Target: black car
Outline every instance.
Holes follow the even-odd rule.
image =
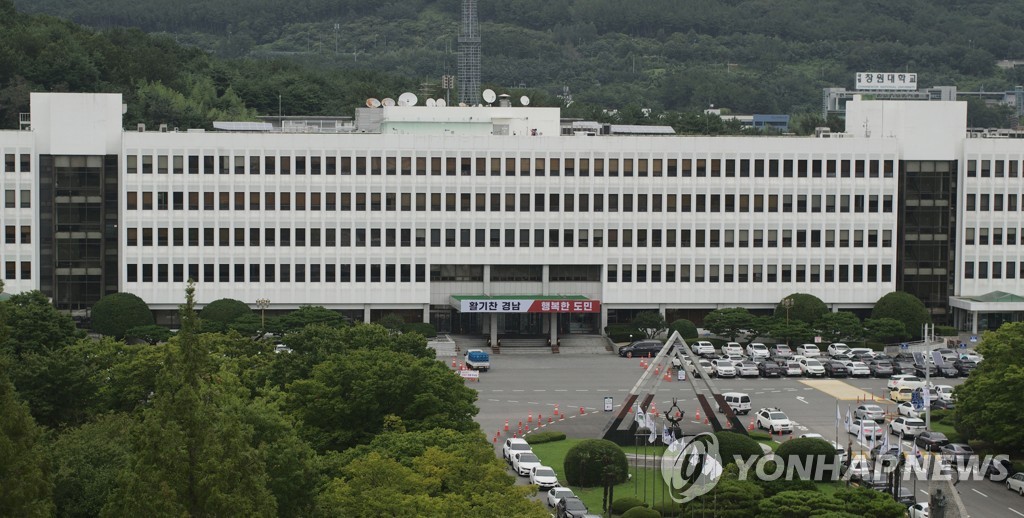
[[[643,340],[633,342],[626,346],[621,347],[618,352],[620,357],[652,357],[657,355],[665,345],[661,342],[656,340]]]
[[[840,377],[844,378],[849,376],[849,371],[846,366],[838,361],[825,361],[823,365],[827,376],[835,378]]]
[[[918,377],[922,378],[926,377],[926,369],[924,365],[919,364],[915,364],[914,367],[915,371],[914,372]],[[934,377],[938,376],[939,372],[938,368],[933,364],[929,363],[927,366],[928,373],[927,376],[931,376]]]
[[[786,369],[777,362],[769,360],[765,360],[758,363],[758,371],[761,377],[782,377],[785,373]]]
[[[894,374],[915,374],[915,365],[912,360],[908,361],[909,360],[901,359],[897,358],[892,362]]]
[[[947,378],[956,378],[960,376],[959,370],[955,368],[952,364],[947,363],[938,369],[941,375]]]
[[[883,449],[883,445],[879,444],[870,450],[870,457],[872,461],[877,461],[881,457],[885,458],[886,457],[894,459],[898,459],[901,452],[899,446],[889,446],[887,449]]]
[[[950,443],[940,448],[939,451],[942,460],[946,462],[955,461],[961,464],[975,455],[974,451],[969,445],[961,443]]]
[[[916,445],[928,451],[937,451],[951,442],[948,439],[943,433],[930,431],[925,431],[917,435],[914,441]]]
[[[583,518],[588,512],[586,507],[580,499],[576,497],[563,497],[556,506],[555,518]]]
[[[1012,464],[1005,455],[998,455],[992,459],[992,461],[986,468],[985,477],[994,482],[1003,482],[1011,475],[1016,472],[1015,471]]]
[[[887,360],[874,360],[868,363],[868,366],[871,372],[872,376],[879,377],[891,377],[894,373],[894,369],[892,364]]]
[[[977,367],[977,363],[973,361],[961,359],[953,362],[953,367],[958,371],[961,376],[967,376]]]
[[[955,403],[951,401],[945,400],[937,399],[931,402],[930,408],[933,410],[951,410],[955,409]]]

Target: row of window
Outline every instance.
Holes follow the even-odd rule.
[[[20,190],[20,196],[18,190],[12,189],[6,189],[5,191],[4,208],[31,208],[32,195],[30,190]]]
[[[5,237],[4,244],[31,244],[31,226],[26,225],[20,226],[20,231],[18,226],[10,225],[5,225]]]
[[[670,229],[519,229],[477,229],[312,228],[181,228],[145,228],[128,227],[126,231],[126,246],[226,246],[367,247],[445,247],[581,247],[665,247],[728,248],[855,247],[893,247],[891,230],[856,230]]]
[[[998,261],[991,262],[985,261],[968,261],[964,263],[964,279],[1013,279],[1017,278],[1019,269],[1019,277],[1024,280],[1024,260],[1018,263],[1014,261],[1008,261],[1004,262]]]
[[[324,156],[286,155],[272,156],[217,155],[130,155],[125,156],[127,174],[171,174],[331,175],[474,176],[684,177],[853,178],[892,178],[894,173],[894,161],[813,159],[625,158],[602,158],[536,157],[529,158],[471,157]]]
[[[970,193],[966,195],[966,211],[1013,211],[1024,210],[1024,204],[1018,205],[1019,194],[980,194]]]
[[[19,154],[7,153],[4,155],[3,172],[7,173],[22,172],[24,173],[31,172],[31,154]]]
[[[427,269],[424,264],[318,264],[263,263],[255,264],[205,263],[175,264],[130,263],[126,265],[126,282],[184,282],[188,277],[205,282],[425,282]],[[606,281],[619,283],[676,282],[712,283],[839,282],[892,282],[892,266],[887,264],[811,264],[726,265],[710,264],[652,265],[608,264]],[[442,270],[431,268],[431,280],[460,280],[446,277]]]
[[[32,263],[29,261],[5,261],[4,279],[9,280],[14,280],[18,279],[27,280],[31,280],[32,276]],[[20,278],[19,275],[19,269],[20,271]]]
[[[638,194],[480,193],[404,193],[236,192],[132,192],[127,193],[126,210],[197,210],[368,211],[469,212],[499,211],[514,212],[735,212],[892,213],[893,195],[717,194]]]
[[[967,177],[979,177],[986,178],[991,177],[1000,178],[1004,176],[1014,178],[1018,177],[1020,166],[1018,161],[1014,160],[1005,161],[1003,160],[965,160]]]
[[[1017,228],[966,228],[964,231],[964,245],[1018,245],[1018,232]],[[1021,228],[1020,234],[1024,236],[1024,228]],[[1024,239],[1022,239],[1020,244],[1024,244]]]

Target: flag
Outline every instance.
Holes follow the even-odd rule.
[[[646,426],[650,431],[648,439],[648,443],[654,443],[657,438],[657,426],[651,414],[649,412],[646,416]]]
[[[839,407],[838,403],[838,399],[837,401],[836,406],[836,422],[835,420],[837,427],[841,420],[841,416]]]
[[[877,436],[876,429],[874,426],[871,430],[871,438],[870,436],[871,444],[871,449],[874,449],[876,446]],[[865,426],[866,422],[862,420],[862,427]]]
[[[663,429],[662,437],[662,441],[666,446],[672,443],[674,439],[673,435],[670,430],[668,425],[666,424]]]
[[[885,434],[884,437],[882,444],[882,451],[886,452],[889,450],[890,446],[890,434]]]
[[[902,457],[903,453],[903,442],[902,440],[898,440],[898,447],[899,457]]]
[[[646,424],[646,416],[638,401],[636,406],[636,410],[634,418],[639,427],[644,427]]]
[[[925,407],[930,407],[931,403],[931,397],[929,387],[925,386],[922,391],[922,395],[923,403]]]
[[[851,421],[851,416],[850,407],[848,404],[848,406],[844,423],[845,424],[847,429],[849,430],[850,425]]]
[[[858,432],[857,439],[859,443],[864,444],[866,443],[865,438],[865,433],[864,424],[862,420],[859,424],[860,424]]]

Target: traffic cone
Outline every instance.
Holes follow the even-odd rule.
[[[748,427],[748,430],[752,431],[755,429],[754,420],[752,419],[750,419]]]
[[[539,413],[538,412],[537,422],[540,423],[543,421],[542,415]]]
[[[523,425],[523,423],[521,419],[518,424],[519,429],[522,429]]]
[[[519,434],[515,434],[514,433],[513,438],[518,438],[519,436]]]
[[[653,401],[649,409],[649,412],[654,413],[656,416],[657,414],[657,410],[655,401],[654,403]]]
[[[695,417],[698,422],[701,418],[700,415],[700,411],[699,408],[696,412]]]
[[[504,427],[504,431],[509,431],[509,421],[507,418],[505,421]]]
[[[560,414],[559,416],[559,420],[564,420],[565,416],[564,414]]]
[[[661,367],[660,365],[655,367],[655,375],[660,375],[660,371]]]
[[[673,381],[672,380],[671,373],[671,369],[667,369],[664,376],[664,381],[669,382]]]
[[[498,437],[502,436],[501,435],[501,431],[499,431],[501,430],[497,431],[495,436]]]
[[[705,416],[704,423],[705,425],[709,424],[709,419],[706,417]]]
[[[532,413],[529,413],[528,416],[527,423],[532,423],[533,419],[533,417]]]
[[[552,419],[549,415],[548,422],[549,425],[552,424]]]
[[[585,414],[585,411],[583,406],[581,406],[579,410],[581,415]]]
[[[452,359],[452,369],[455,369],[456,367],[456,359],[454,356]]]
[[[555,404],[554,411],[555,412],[553,412],[555,416],[559,415],[559,405],[557,404]]]
[[[495,436],[492,441],[495,445],[497,442],[497,436]]]

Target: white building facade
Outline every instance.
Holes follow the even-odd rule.
[[[5,243],[2,257],[7,292],[41,289],[67,310],[84,311],[105,292],[132,292],[169,316],[182,301],[186,279],[195,279],[201,304],[225,297],[250,302],[269,298],[272,311],[318,304],[367,321],[392,312],[434,323],[443,331],[524,334],[594,332],[645,309],[696,320],[715,308],[739,306],[767,311],[790,293],[812,293],[836,310],[867,310],[884,294],[910,286],[942,320],[951,320],[951,298],[993,292],[1024,293],[1024,277],[1006,273],[1024,266],[1010,238],[1022,229],[1019,169],[1024,143],[965,138],[966,104],[854,101],[847,108],[848,133],[841,138],[560,136],[557,108],[390,108],[375,115],[379,133],[168,132],[123,130],[119,94],[32,94],[32,131],[0,131],[3,171]],[[967,209],[970,195],[1002,196],[1004,211]],[[992,243],[998,227],[1003,245],[981,245],[982,227]]]

